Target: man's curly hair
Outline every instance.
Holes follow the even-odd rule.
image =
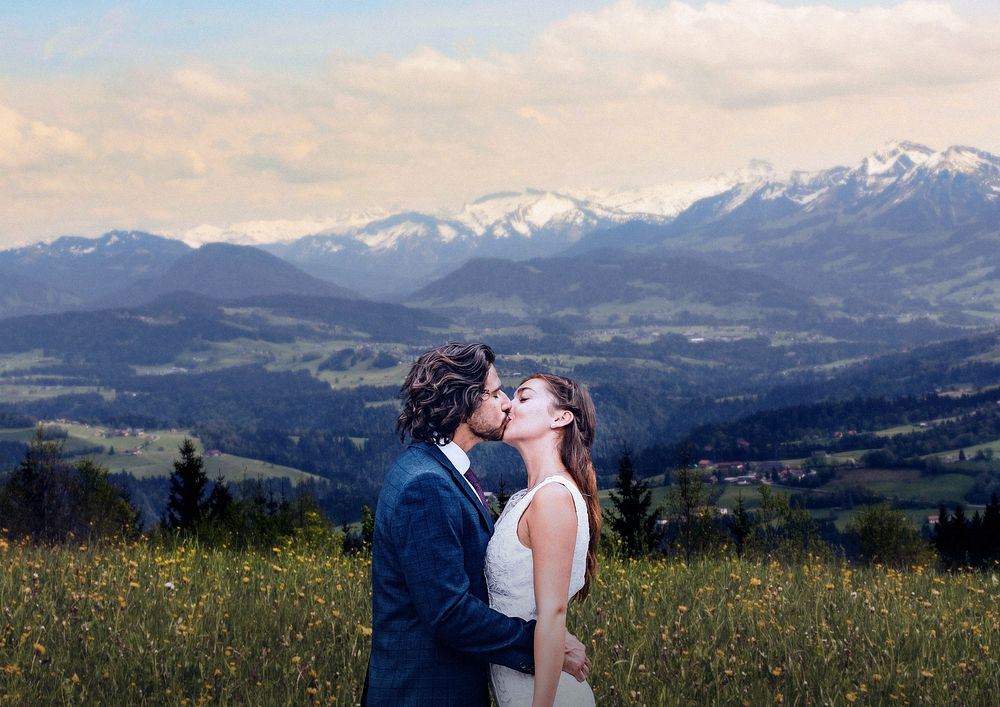
[[[494,351],[486,344],[474,343],[448,342],[426,352],[415,362],[406,378],[400,391],[403,407],[396,424],[401,441],[405,441],[407,434],[413,441],[424,441],[439,445],[450,442],[459,424],[469,419],[482,402],[487,374],[495,359]]]

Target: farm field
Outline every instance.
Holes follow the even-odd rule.
[[[973,485],[975,480],[972,476],[961,474],[944,474],[932,477],[922,476],[919,471],[910,469],[858,469],[843,472],[841,477],[815,489],[773,484],[767,484],[775,491],[781,493],[821,494],[834,492],[847,488],[861,486],[888,498],[899,498],[920,506],[902,508],[903,512],[918,530],[924,525],[928,515],[937,515],[940,501],[945,501],[951,509],[960,503],[971,513],[984,506],[967,503],[963,497]],[[706,488],[721,492],[714,504],[719,508],[734,509],[741,495],[746,510],[755,510],[760,504],[759,483],[739,484],[728,483],[713,487],[706,484]],[[832,520],[840,531],[846,530],[848,524],[863,506],[854,509],[835,507],[809,510],[815,520]],[[662,485],[662,476],[648,479],[657,485],[650,484],[651,506],[668,510],[670,487]],[[610,507],[610,489],[599,491],[602,508]]]
[[[730,558],[626,561],[605,557],[588,601],[571,604],[569,626],[587,645],[594,666],[591,682],[600,705],[765,704],[990,704],[1000,685],[994,659],[1000,648],[1000,580],[996,572],[944,574],[926,566],[906,569],[859,568],[813,561],[792,567]],[[0,539],[0,598],[8,614],[0,646],[0,702],[15,704],[206,704],[355,704],[360,694],[370,639],[370,561],[365,557],[284,545],[265,552],[240,553],[188,545],[169,550],[143,543],[87,547],[33,547]]]
[[[144,430],[141,435],[106,437],[97,434],[110,428],[58,422],[57,426],[68,431],[64,449],[70,453],[91,449],[96,446],[104,447],[105,452],[99,454],[87,453],[99,464],[108,468],[111,473],[125,471],[138,478],[170,475],[173,470],[173,461],[179,457],[178,449],[185,437],[192,438],[199,454],[206,452],[200,440],[185,430]],[[204,470],[209,479],[221,477],[230,482],[239,482],[245,479],[284,477],[294,481],[320,478],[300,470],[253,459],[226,454],[203,456]],[[0,439],[27,442],[35,436],[35,428],[0,429]],[[140,449],[142,454],[129,454],[130,450]],[[114,449],[114,454],[107,453],[109,448]]]

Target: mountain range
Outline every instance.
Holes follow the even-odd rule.
[[[932,315],[973,323],[994,322],[1000,308],[1000,157],[970,147],[951,147],[940,152],[911,142],[892,142],[853,166],[779,176],[767,163],[757,162],[735,173],[701,181],[625,192],[567,192],[532,190],[486,195],[453,214],[375,212],[356,216],[324,230],[292,239],[296,224],[282,221],[269,244],[266,223],[225,230],[202,226],[186,235],[195,244],[214,237],[258,246],[207,244],[195,249],[180,240],[143,233],[114,231],[96,239],[72,237],[0,252],[0,316],[143,303],[172,290],[190,290],[221,300],[282,293],[340,297],[363,296],[444,306],[449,300],[447,281],[466,282],[468,269],[455,279],[449,275],[474,259],[501,259],[551,273],[559,263],[581,277],[588,298],[622,303],[621,283],[647,259],[675,273],[712,267],[753,273],[746,277],[770,290],[783,284],[797,300],[832,304],[836,310]],[[585,262],[631,264],[614,277],[588,278]],[[716,289],[735,290],[735,277],[715,278],[704,272],[698,283],[717,282]],[[687,291],[704,301],[705,286]],[[666,285],[653,299],[673,297]],[[655,283],[655,269],[639,279]],[[304,222],[299,228],[322,226],[322,222]],[[672,270],[664,264],[672,259],[680,265]]]

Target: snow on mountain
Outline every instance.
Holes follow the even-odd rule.
[[[173,235],[194,248],[208,243],[221,242],[240,245],[257,245],[290,242],[310,234],[348,231],[365,225],[375,220],[387,217],[390,213],[380,208],[359,212],[352,212],[332,217],[319,219],[315,218],[275,220],[258,220],[237,223],[222,227],[208,224],[203,224],[183,232]]]
[[[478,237],[509,238],[513,236],[530,237],[540,230],[579,231],[613,219],[618,215],[601,205],[560,193],[535,190],[527,190],[523,192],[509,192],[485,196],[465,206],[453,219],[472,235]]]
[[[980,150],[974,148],[958,146],[953,146],[942,152],[935,153],[923,164],[928,170],[952,172],[970,174],[981,174],[995,177],[1000,176],[1000,158]]]
[[[860,172],[869,177],[890,178],[901,176],[914,167],[925,162],[935,154],[931,149],[915,143],[892,141],[863,160],[859,168]]]
[[[351,252],[359,256],[365,252],[389,254],[404,246],[411,249],[431,243],[452,244],[479,251],[485,243],[507,244],[540,237],[570,244],[590,232],[634,221],[665,225],[700,201],[714,200],[706,212],[718,217],[741,209],[744,205],[768,202],[782,209],[797,207],[813,212],[837,203],[889,193],[895,202],[905,198],[909,186],[934,175],[974,175],[984,183],[982,193],[988,200],[1000,200],[1000,158],[972,147],[953,147],[938,152],[914,142],[892,140],[852,166],[779,175],[769,163],[756,159],[742,169],[698,180],[671,182],[637,189],[615,190],[578,189],[561,191],[532,189],[488,194],[454,211],[434,213],[392,211],[380,208],[325,217],[246,221],[222,226],[205,224],[170,235],[192,247],[214,242],[268,247],[274,253],[285,253],[296,242],[308,237],[308,246],[298,249],[303,259]],[[61,240],[56,243],[83,257],[116,245],[114,241],[135,235],[117,231],[100,239]]]
[[[1000,157],[972,148],[954,146],[940,152],[914,142],[892,141],[883,146],[851,168],[839,167],[813,172],[793,172],[788,178],[780,179],[765,170],[759,170],[738,181],[732,188],[725,201],[713,211],[717,215],[731,213],[752,199],[771,201],[786,199],[811,212],[826,208],[837,208],[849,201],[859,204],[864,200],[888,196],[895,204],[904,201],[929,183],[946,175],[968,175],[976,177],[989,196],[989,192],[1000,194]]]

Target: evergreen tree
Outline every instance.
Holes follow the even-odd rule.
[[[731,530],[737,554],[740,558],[744,555],[747,540],[753,530],[754,519],[751,513],[747,511],[744,498],[741,492],[737,499],[736,507],[733,514],[734,518]]]
[[[164,520],[165,526],[170,529],[186,531],[194,531],[206,515],[207,503],[204,497],[208,480],[204,470],[203,459],[196,451],[193,441],[186,437],[179,449],[181,455],[180,459],[174,461],[174,470],[170,477],[170,493]]]
[[[988,562],[1000,559],[1000,501],[995,491],[984,512],[982,528],[984,553],[984,560]]]
[[[361,507],[361,538],[363,543],[370,548],[373,543],[375,524],[375,514],[373,510],[369,505],[366,504]]]
[[[636,477],[630,451],[626,446],[619,460],[617,484],[610,494],[612,508],[608,510],[608,525],[621,541],[622,550],[627,557],[638,557],[652,550],[656,543],[656,525],[660,511],[651,508],[652,496],[647,484]]]
[[[505,481],[502,472],[499,477],[499,481],[497,487],[490,510],[496,519],[501,513],[512,495]]]
[[[74,538],[92,540],[99,537],[131,535],[136,532],[138,514],[124,493],[108,480],[108,470],[85,458],[72,465],[63,458],[63,438],[48,439],[40,426],[20,464],[0,490],[0,518],[12,534],[52,542]]]

